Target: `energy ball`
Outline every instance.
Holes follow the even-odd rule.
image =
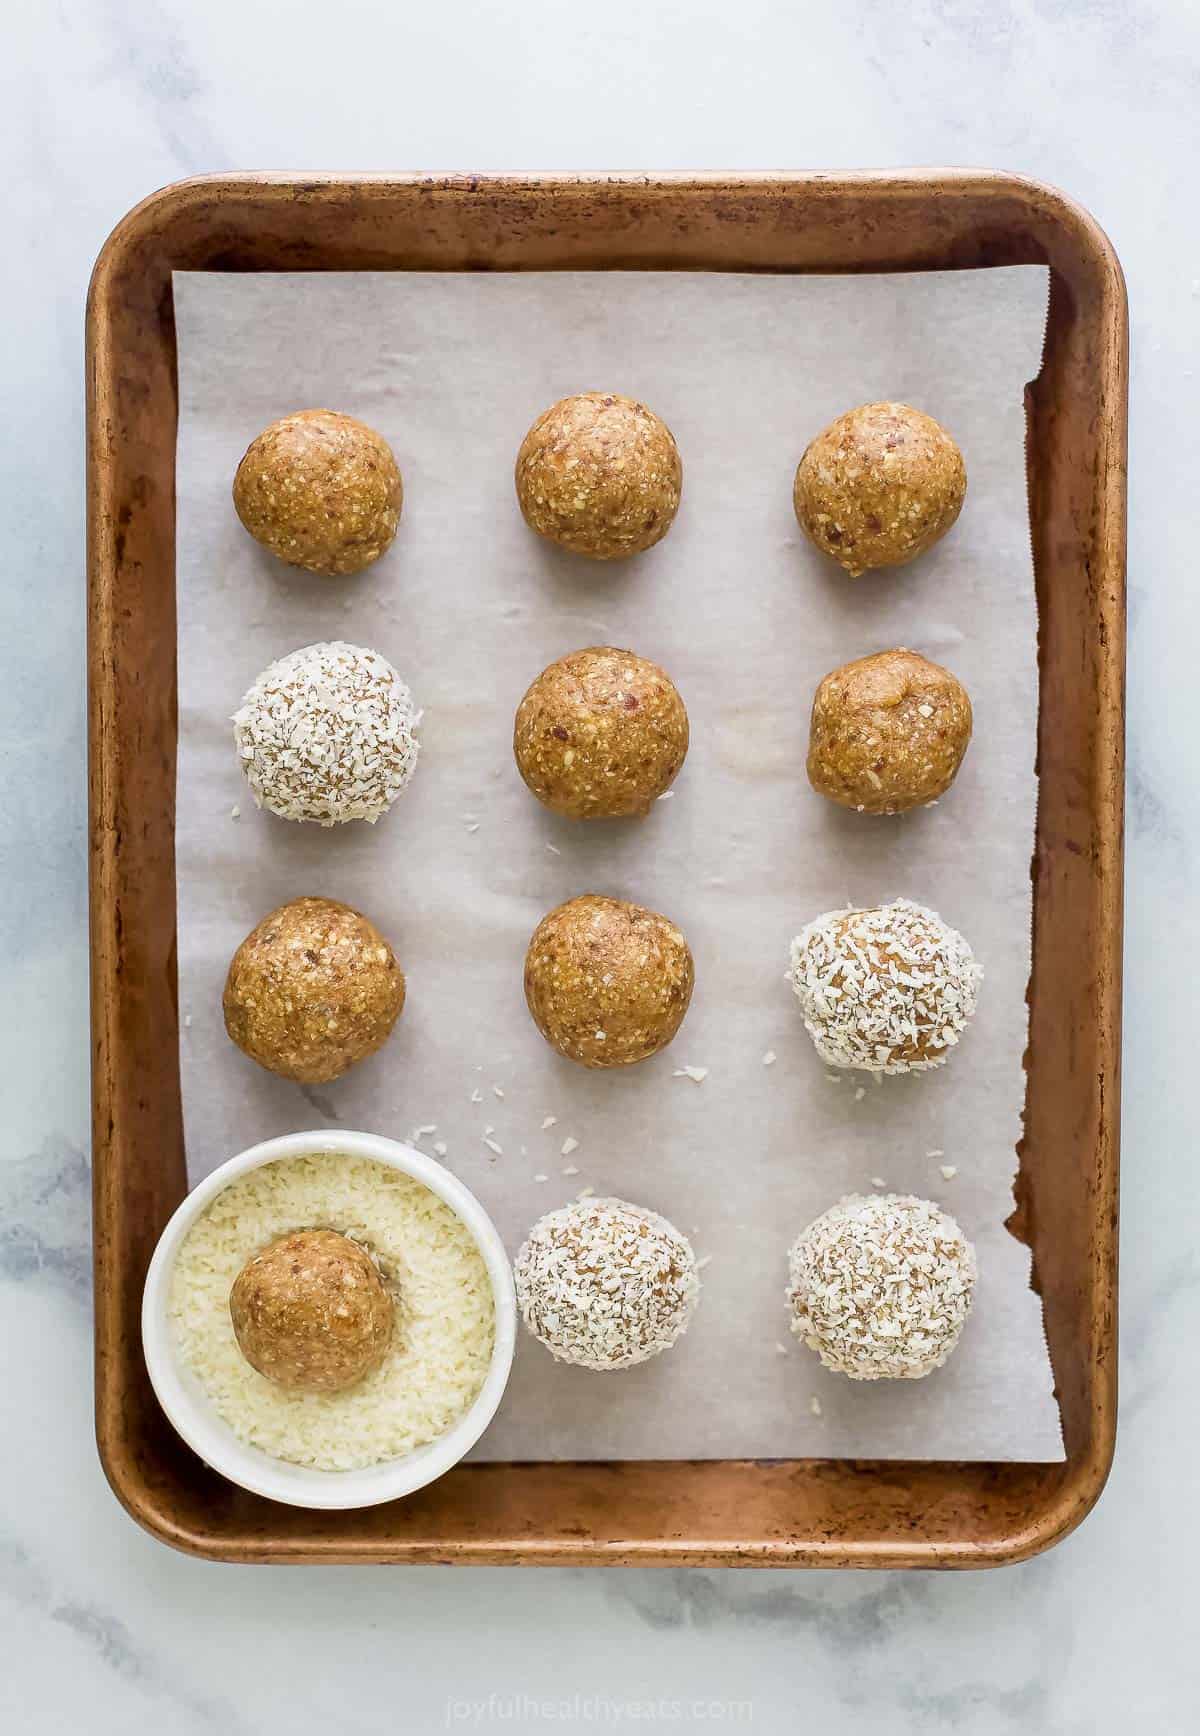
[[[337,1078],[382,1047],[401,1013],[405,999],[405,979],[390,945],[368,918],[344,904],[321,897],[300,897],[269,913],[241,943],[230,964],[223,996],[224,1021],[229,1038],[250,1058],[269,1071],[300,1084],[324,1084]]]
[[[695,1255],[686,1237],[659,1214],[615,1198],[588,1198],[546,1215],[533,1226],[513,1265],[517,1298],[525,1325],[557,1360],[600,1371],[625,1369],[646,1361],[672,1346],[687,1328],[700,1288]]]
[[[854,577],[869,569],[903,565],[929,549],[950,530],[961,510],[966,488],[966,472],[957,443],[933,418],[905,404],[886,402],[863,405],[837,418],[811,441],[797,468],[793,495],[796,518],[810,539]]]
[[[664,916],[634,904],[588,893],[559,906],[544,917],[529,942],[524,969],[525,996],[533,1020],[548,1043],[562,1055],[592,1069],[614,1068],[641,1062],[671,1043],[687,1011],[695,981],[692,954],[681,932]]]
[[[514,475],[521,512],[532,530],[575,553],[602,560],[623,558],[650,548],[667,534],[679,506],[683,469],[671,430],[643,404],[619,394],[588,392],[559,400],[533,424],[520,447]]]
[[[830,672],[818,686],[812,706],[807,772],[814,790],[839,804],[872,814],[894,814],[932,802],[946,792],[956,776],[972,733],[972,708],[965,688],[950,671],[905,648],[897,648],[858,659]]]
[[[259,1374],[291,1392],[338,1393],[358,1383],[381,1364],[389,1346],[394,1324],[394,1304],[375,1264],[360,1245],[332,1229],[310,1228],[284,1235],[250,1258],[235,1279],[228,1302],[238,1348]]]
[[[688,750],[689,724],[682,698],[662,668],[623,649],[592,647],[569,654],[546,668],[529,688],[516,713],[513,745],[517,766],[526,785],[545,806],[571,819],[644,816],[675,779]]]
[[[789,1252],[791,1330],[818,1354],[825,1367],[856,1380],[921,1379],[943,1364],[956,1345],[971,1306],[977,1270],[974,1249],[954,1220],[932,1203],[915,1197],[890,1195],[848,1196],[815,1220],[799,1236]]]
[[[888,1074],[927,1070],[943,1064],[974,1012],[982,971],[964,937],[933,911],[902,899],[879,907],[833,911],[816,918],[792,941],[790,977],[817,1053],[828,1066]]]
[[[247,692],[232,720],[239,758],[256,803],[283,818],[328,826],[361,818],[373,823],[388,810],[412,777],[420,750],[415,734],[420,721],[410,690],[393,667],[377,651],[335,640],[299,648],[266,668]]]
[[[323,408],[294,413],[273,423],[252,442],[237,468],[232,496],[239,519],[252,537],[284,562],[330,578],[357,573],[377,560],[391,546],[401,516],[403,493],[401,476],[390,447],[376,431],[353,418]]]

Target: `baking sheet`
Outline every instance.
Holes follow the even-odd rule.
[[[1023,386],[1038,370],[1048,287],[1040,267],[926,275],[812,278],[693,274],[178,274],[175,281],[180,387],[178,518],[180,740],[177,839],[182,1082],[191,1179],[257,1139],[332,1125],[446,1142],[446,1161],[482,1199],[514,1253],[533,1219],[587,1187],[652,1206],[680,1224],[706,1262],[698,1314],[675,1350],[634,1371],[605,1375],[563,1367],[523,1335],[503,1408],[473,1457],[494,1459],[842,1456],[1061,1459],[1060,1425],[1027,1251],[1006,1232],[1023,1095],[1035,797],[1036,625],[1025,496]],[[845,1193],[883,1186],[940,1200],[976,1242],[981,1270],[975,1309],[947,1367],[918,1383],[852,1383],[830,1374],[788,1333],[786,1250],[799,1228]],[[396,665],[426,712],[415,781],[379,826],[303,827],[255,810],[233,750],[229,716],[261,667],[298,645],[338,637],[377,647]],[[902,895],[930,904],[968,935],[987,971],[977,1019],[945,1069],[905,1079],[831,1074],[813,1052],[785,976],[790,938],[815,912]],[[268,909],[303,892],[335,896],[366,910],[392,939],[408,978],[409,1005],[382,1054],[331,1086],[301,1089],[255,1068],[224,1037],[219,996],[232,950]],[[629,647],[664,664],[689,705],[693,745],[673,795],[644,821],[573,825],[544,811],[523,788],[511,759],[512,712],[534,674],[564,651],[603,641]],[[544,911],[581,891],[609,892],[664,910],[684,928],[696,957],[697,993],[676,1044],[639,1068],[596,1075],[555,1056],[528,1021],[521,988],[523,949]],[[883,396],[912,401],[946,422],[964,447],[968,501],[952,535],[913,568],[851,582],[806,544],[791,513],[791,475],[809,437],[849,405]],[[513,500],[512,460],[528,424],[557,396],[595,387],[645,399],[676,432],[686,469],[682,510],[664,544],[620,566],[580,561],[528,533]],[[955,788],[934,808],[876,820],[837,809],[811,792],[803,773],[811,690],[830,667],[898,643],[950,664],[972,693],[977,733]],[[238,459],[266,422],[314,404],[357,414],[390,440],[405,476],[405,516],[390,554],[358,578],[328,582],[282,567],[245,536],[228,494]],[[674,1073],[684,1064],[710,1070],[701,1085]]]

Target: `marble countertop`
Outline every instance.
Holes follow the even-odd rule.
[[[1199,1422],[1194,1371],[1200,1307],[1196,1230],[1200,1174],[1176,1102],[1191,1040],[1186,984],[1200,963],[1199,822],[1192,814],[1200,588],[1194,580],[1195,458],[1188,405],[1200,331],[1200,249],[1185,197],[1200,141],[1200,15],[1184,0],[985,0],[786,4],[779,0],[618,0],[579,15],[545,0],[512,9],[454,0],[421,10],[345,0],[332,12],[294,0],[165,0],[152,7],[83,0],[21,9],[7,23],[3,73],[9,249],[3,283],[5,386],[25,432],[6,443],[0,495],[11,555],[0,599],[0,714],[8,827],[2,837],[3,1044],[13,1078],[0,1137],[0,1347],[6,1415],[0,1443],[0,1721],[15,1732],[106,1732],[427,1731],[457,1727],[719,1722],[783,1733],[805,1722],[858,1732],[1093,1733],[1183,1730],[1200,1691],[1188,1588],[1200,1538],[1189,1445]],[[196,172],[237,168],[687,169],[915,164],[1006,166],[1062,185],[1098,215],[1124,259],[1132,306],[1128,914],[1120,1441],[1109,1489],[1083,1528],[1048,1556],[1018,1568],[972,1576],[630,1571],[232,1570],[175,1556],[135,1529],[107,1493],[92,1443],[84,818],[82,312],[89,265],[116,218],[151,188]],[[1172,994],[1156,978],[1165,945],[1180,967]]]

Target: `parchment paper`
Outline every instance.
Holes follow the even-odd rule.
[[[177,276],[181,409],[178,464],[180,719],[178,845],[181,1050],[190,1171],[194,1179],[256,1139],[334,1124],[447,1144],[446,1162],[478,1193],[514,1253],[533,1219],[588,1187],[655,1207],[683,1227],[709,1262],[693,1327],[675,1350],[632,1372],[604,1375],[563,1367],[524,1335],[506,1401],[477,1458],[787,1456],[1062,1457],[1058,1418],[1027,1252],[1005,1231],[1020,1127],[1035,787],[1035,621],[1024,474],[1022,386],[1037,373],[1048,289],[1042,270],[823,279],[699,274]],[[884,1185],[941,1200],[977,1243],[981,1273],[974,1313],[948,1366],[920,1383],[851,1383],[830,1374],[787,1332],[785,1251],[800,1227],[846,1192]],[[397,666],[425,710],[422,757],[412,786],[379,826],[301,827],[256,810],[239,771],[228,718],[260,668],[297,645],[338,637],[377,647]],[[947,1067],[915,1078],[827,1077],[784,978],[791,936],[818,911],[904,895],[932,905],[971,939],[987,970],[975,1023]],[[303,892],[336,896],[369,912],[395,944],[409,983],[408,1008],[382,1054],[331,1087],[305,1091],[260,1071],[224,1038],[219,995],[232,950],[267,910]],[[519,782],[510,751],[513,710],[532,677],[558,654],[598,641],[628,646],[666,665],[689,705],[693,745],[674,794],[645,821],[574,826],[543,811]],[[630,897],[671,914],[694,947],[698,989],[679,1039],[654,1061],[614,1074],[591,1074],[555,1056],[533,1029],[522,1000],[523,949],[544,911],[586,889]],[[882,396],[915,402],[945,422],[964,447],[970,491],[957,529],[915,567],[853,583],[806,545],[791,514],[793,469],[809,437],[845,407]],[[523,431],[559,395],[597,386],[642,397],[673,427],[685,461],[684,503],[669,538],[650,554],[616,566],[570,558],[528,533],[513,500],[512,465]],[[810,792],[804,773],[808,709],[817,679],[843,660],[900,643],[920,649],[961,675],[975,703],[976,735],[955,789],[938,805],[905,818],[873,819],[841,811]],[[393,551],[358,579],[324,581],[287,569],[257,548],[235,520],[229,486],[245,446],[275,416],[317,404],[359,415],[391,441],[405,477],[405,512]],[[673,1075],[684,1063],[710,1069],[703,1084]]]

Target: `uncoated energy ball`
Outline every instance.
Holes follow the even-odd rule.
[[[524,982],[529,1011],[545,1039],[561,1054],[589,1068],[612,1068],[642,1061],[667,1045],[674,1038],[690,1003],[694,979],[693,957],[681,932],[666,917],[633,904],[588,893],[553,909],[536,928],[526,955]]]
[[[528,525],[537,533],[578,554],[604,560],[621,558],[649,549],[667,534],[678,508],[682,485],[681,459],[670,429],[643,404],[618,394],[587,392],[558,401],[535,422],[523,441],[516,463],[515,480],[519,505]]]
[[[809,538],[854,577],[869,569],[902,565],[929,549],[952,527],[962,507],[967,480],[961,453],[953,438],[933,418],[903,403],[884,402],[863,405],[837,418],[811,441],[798,466],[793,494],[796,517]]]
[[[950,671],[905,648],[898,648],[857,659],[829,673],[818,686],[812,708],[807,772],[813,788],[837,803],[871,814],[894,814],[937,800],[953,783],[972,733],[972,709],[966,690]]]
[[[389,445],[375,430],[351,417],[326,409],[312,409],[291,414],[273,423],[252,442],[239,465],[233,485],[234,508],[248,533],[282,560],[326,577],[356,574],[379,558],[393,542],[401,515],[403,496],[401,475]]]
[[[286,1234],[250,1258],[235,1280],[228,1299],[234,1332],[243,1355],[260,1374],[289,1391],[335,1393],[357,1384],[383,1361],[394,1327],[394,1304],[373,1261],[360,1245],[332,1229],[312,1228]]]
[[[957,1343],[972,1303],[976,1274],[975,1252],[954,1219],[930,1202],[910,1195],[851,1195],[820,1216],[800,1234],[789,1253],[791,1330],[819,1355],[825,1367],[857,1380],[924,1378],[944,1362]]]
[[[223,996],[224,1021],[229,1038],[249,1057],[268,1070],[301,1084],[321,1084],[334,1080],[379,1049],[391,1033],[405,1002],[405,979],[390,945],[368,918],[342,903],[319,897],[300,897],[269,913],[241,943],[230,964]]]
[[[567,817],[585,819],[645,814],[672,783],[686,756],[689,738],[688,718],[682,699],[664,669],[627,651],[611,647],[592,647],[566,655],[545,669],[530,687],[517,710],[514,728],[514,753],[521,776],[534,795],[550,809]]]

